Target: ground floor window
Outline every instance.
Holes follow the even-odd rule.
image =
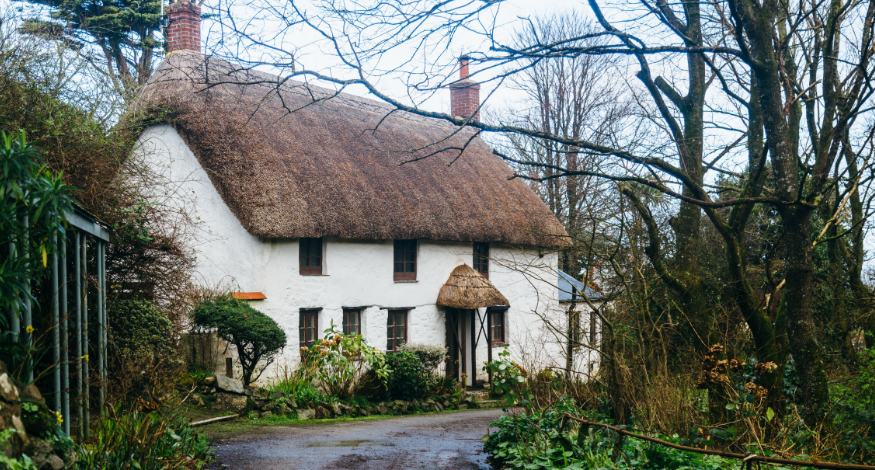
[[[506,331],[505,325],[506,321],[506,309],[499,310],[490,308],[487,312],[490,322],[491,328],[490,335],[492,344],[506,344],[505,330]]]
[[[399,350],[402,345],[406,342],[407,338],[408,310],[389,310],[387,322],[387,352],[394,352]]]
[[[343,335],[361,335],[361,309],[343,309]]]
[[[304,309],[300,311],[299,318],[299,341],[300,347],[310,348],[318,338],[318,309]]]

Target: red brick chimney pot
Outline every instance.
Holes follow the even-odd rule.
[[[472,118],[476,121],[479,121],[480,115],[479,111],[480,103],[479,91],[481,85],[469,78],[469,59],[466,55],[459,58],[460,70],[460,80],[450,85],[451,101],[451,115],[455,117]]]
[[[168,25],[166,29],[167,52],[176,52],[186,50],[201,53],[200,33],[201,8],[193,4],[188,0],[180,0],[169,5],[167,10],[168,20]]]

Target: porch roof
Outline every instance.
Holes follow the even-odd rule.
[[[496,306],[509,306],[508,300],[494,286],[490,281],[468,265],[463,264],[453,270],[447,282],[441,287],[436,304],[448,307],[462,309],[472,309]]]

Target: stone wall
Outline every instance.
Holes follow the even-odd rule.
[[[25,387],[10,376],[4,363],[0,360],[0,432],[11,429],[15,431],[10,438],[0,444],[0,448],[6,457],[31,461],[39,470],[60,470],[66,468],[72,468],[76,460],[76,454],[72,447],[72,442],[60,429],[61,417],[49,409],[36,386],[32,384]]]

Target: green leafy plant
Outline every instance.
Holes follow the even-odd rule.
[[[236,347],[243,372],[242,377],[245,386],[256,380],[273,361],[286,344],[286,334],[273,319],[252,307],[244,301],[227,296],[201,301],[193,311],[193,322],[200,328],[216,330],[218,336],[232,344]]]
[[[0,463],[8,470],[37,470],[37,468],[29,456],[24,455],[19,458],[12,458],[5,455],[5,450],[10,446],[9,439],[17,433],[17,430],[11,428],[0,431]]]
[[[344,335],[339,332],[332,321],[329,328],[324,331],[325,335],[323,339],[309,348],[302,348],[303,361],[314,361],[316,368],[316,377],[323,385],[328,395],[342,399],[351,398],[359,387],[363,376],[369,371],[384,383],[388,377],[389,371],[386,360],[386,355],[368,344],[362,335]]]
[[[424,368],[418,357],[408,352],[396,352],[388,355],[386,362],[390,372],[388,377],[387,386],[388,394],[391,399],[410,400],[421,397],[425,392],[427,388],[426,378]]]
[[[209,444],[207,438],[190,427],[186,418],[170,413],[146,413],[136,410],[124,409],[117,405],[112,411],[112,416],[100,422],[96,444],[82,447],[76,467],[81,470],[106,469],[168,470],[196,468],[209,459]]]
[[[11,256],[5,256],[0,263],[0,311],[19,315],[25,309],[25,302],[37,303],[37,299],[30,293],[29,286],[36,285],[45,279],[49,272],[48,265],[50,255],[56,253],[58,237],[65,235],[65,215],[72,210],[71,190],[62,180],[62,174],[52,174],[43,163],[39,152],[27,140],[23,131],[17,134],[10,134],[0,131],[0,202],[0,246],[13,248]],[[32,376],[38,360],[38,348],[25,346],[15,341],[12,334],[4,334],[0,346],[0,357],[19,379]],[[0,315],[0,328],[8,333],[9,315]],[[21,325],[22,331],[32,325]]]
[[[488,363],[482,369],[487,372],[492,372],[493,388],[494,393],[499,394],[508,406],[512,406],[521,403],[521,400],[531,400],[532,394],[525,386],[526,379],[523,370],[514,361],[510,360],[510,354],[506,347],[498,355],[499,359]]]

